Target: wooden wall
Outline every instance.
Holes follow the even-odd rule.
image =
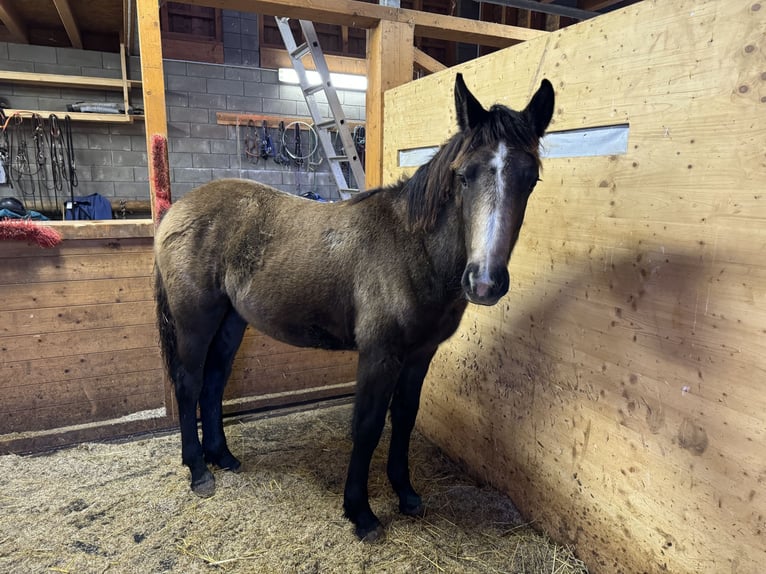
[[[544,76],[554,83],[557,100],[552,131],[629,123],[628,153],[610,156],[548,159],[530,203],[520,241],[510,264],[512,291],[493,309],[470,306],[459,332],[439,351],[427,380],[419,423],[421,430],[480,477],[507,491],[528,518],[560,542],[573,544],[592,572],[756,573],[766,564],[766,123],[766,5],[751,1],[646,1],[386,92],[384,177],[389,183],[408,170],[397,168],[396,151],[440,143],[456,128],[451,89],[458,69],[482,102],[524,106]]]
[[[57,248],[47,250],[18,241],[0,241],[0,397],[0,453],[34,451],[89,440],[109,438],[175,426],[175,403],[170,386],[165,383],[158,347],[151,280],[153,225],[149,222],[128,222],[53,223],[65,239]],[[355,354],[298,349],[281,344],[250,330],[236,359],[235,370],[225,396],[225,409],[228,413],[351,393],[355,374]]]

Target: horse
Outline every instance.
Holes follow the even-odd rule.
[[[373,541],[385,533],[367,498],[369,468],[390,408],[391,434],[386,473],[404,515],[420,516],[424,511],[422,499],[411,485],[408,452],[424,379],[437,348],[456,331],[467,304],[493,305],[510,290],[508,265],[522,225],[528,200],[540,174],[539,142],[552,118],[554,99],[553,86],[545,78],[522,112],[496,103],[486,110],[457,73],[453,87],[458,129],[427,163],[399,183],[370,190],[338,203],[321,203],[291,195],[250,180],[222,179],[203,184],[172,205],[158,226],[155,237],[154,287],[161,352],[178,404],[183,463],[191,470],[191,490],[202,497],[214,494],[216,480],[207,465],[239,472],[241,464],[228,448],[222,422],[222,395],[247,325],[278,340],[297,346],[359,351],[352,422],[352,447],[343,496],[343,510],[360,540]],[[200,411],[202,442],[197,434],[197,405]]]

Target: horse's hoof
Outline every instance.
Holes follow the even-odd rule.
[[[378,523],[378,525],[370,530],[366,530],[359,527],[356,528],[356,533],[358,537],[362,542],[367,543],[373,543],[384,539],[385,535],[385,531],[382,525]]]
[[[192,482],[191,487],[192,491],[198,496],[202,498],[207,498],[212,496],[215,492],[215,480],[212,474],[209,472],[199,480],[195,482]]]
[[[414,495],[410,495],[400,500],[399,508],[401,513],[408,516],[421,517],[424,515],[425,509],[420,496]]]

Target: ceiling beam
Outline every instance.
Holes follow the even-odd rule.
[[[585,10],[593,11],[611,7],[622,0],[578,0],[578,7]]]
[[[29,44],[29,38],[25,24],[18,15],[13,6],[13,0],[0,0],[0,19],[9,31],[13,38],[18,43]]]
[[[473,0],[479,2],[483,1],[492,4],[503,6],[523,9],[552,15],[569,17],[578,20],[585,20],[599,15],[598,12],[540,2],[533,0]]]
[[[54,4],[68,36],[72,47],[82,49],[83,47],[82,41],[78,26],[75,22],[69,2],[69,0],[53,0]]]
[[[355,28],[370,29],[376,27],[380,21],[389,21],[414,25],[415,36],[468,43],[503,48],[547,33],[543,31],[413,10],[395,8],[351,0],[313,0],[309,2],[302,0],[182,0],[187,4],[254,13],[271,16],[281,16]]]

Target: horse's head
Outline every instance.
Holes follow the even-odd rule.
[[[521,113],[498,104],[486,111],[466,87],[461,74],[457,74],[455,85],[455,99],[458,122],[464,142],[452,165],[455,180],[454,185],[461,202],[464,222],[467,262],[462,278],[462,287],[469,302],[485,305],[494,305],[508,291],[510,282],[507,266],[521,228],[528,199],[539,177],[539,141],[553,116],[554,94],[550,81],[544,80],[526,108]]]

